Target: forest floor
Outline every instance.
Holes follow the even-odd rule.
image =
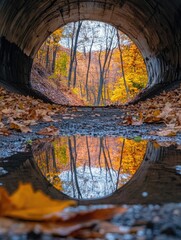
[[[126,138],[133,139],[139,137],[140,139],[155,140],[159,142],[170,142],[181,146],[181,135],[179,132],[172,136],[160,136],[156,134],[160,131],[160,129],[164,130],[165,126],[163,123],[158,124],[144,123],[140,126],[141,125],[124,125],[123,122],[127,120],[127,116],[128,112],[124,109],[110,108],[88,108],[84,107],[80,108],[75,108],[71,108],[63,109],[63,113],[59,113],[51,117],[51,119],[40,120],[34,123],[26,129],[26,126],[21,123],[20,126],[11,124],[11,129],[7,131],[10,133],[6,135],[8,136],[0,135],[0,157],[6,157],[21,151],[25,151],[27,146],[35,139],[40,139],[48,137],[55,137],[63,135],[76,135],[99,136],[121,136]],[[41,135],[40,132],[43,128],[44,131]],[[23,126],[25,126],[25,132],[23,127]],[[47,128],[51,127],[52,130]],[[17,120],[14,122],[17,123]]]
[[[109,219],[105,219],[100,215],[99,208],[106,209],[111,206],[91,206],[87,207],[81,206],[65,210],[71,213],[75,211],[81,214],[82,211],[88,214],[91,209],[99,211],[92,215],[97,219],[91,219],[82,217],[83,221],[81,223],[81,216],[78,215],[79,222],[70,222],[70,227],[65,228],[65,226],[61,227],[61,223],[47,222],[31,222],[6,218],[0,218],[0,239],[3,240],[7,239],[12,240],[32,239],[49,240],[67,239],[70,240],[78,239],[117,240],[181,240],[181,203],[169,203],[167,204],[161,204],[129,205],[119,206],[127,209],[125,213],[121,214],[116,214]],[[58,114],[51,116],[54,121],[46,122],[40,119],[36,125],[30,126],[31,132],[24,133],[22,128],[15,125],[15,129],[7,130],[11,133],[6,136],[0,135],[0,155],[2,162],[5,157],[13,155],[18,152],[29,151],[29,147],[34,139],[40,139],[48,137],[56,137],[59,135],[71,135],[76,134],[80,135],[101,136],[122,136],[133,139],[136,138],[149,139],[168,144],[168,143],[181,145],[181,135],[178,131],[174,136],[158,136],[156,133],[165,128],[165,123],[143,123],[140,125],[132,125],[130,121],[136,119],[136,114],[125,109],[106,107],[108,108],[79,108],[74,107],[72,108],[61,108]],[[8,128],[9,123],[6,124],[7,118],[2,123]],[[55,128],[48,129],[50,126]],[[47,118],[43,120],[52,120]],[[76,231],[76,228],[81,229]],[[37,134],[41,132],[44,134]],[[156,132],[154,134],[149,132]]]
[[[39,139],[51,137],[53,138],[62,135],[70,135],[109,136],[121,136],[132,139],[136,138],[154,140],[158,142],[181,145],[181,105],[180,88],[168,92],[164,92],[154,98],[139,103],[135,105],[107,107],[64,107],[53,104],[48,104],[36,99],[19,95],[15,93],[11,93],[0,87],[0,156],[1,160],[18,152],[29,151],[29,147],[35,139]],[[122,215],[113,218],[111,222],[119,227],[119,232],[117,227],[114,234],[103,234],[104,237],[95,239],[106,239],[110,240],[114,239],[133,240],[137,239],[140,240],[172,240],[177,240],[181,239],[181,204],[170,203],[165,205],[140,205],[128,206],[128,211]],[[26,239],[52,239],[51,235],[40,235],[38,232],[34,235],[26,236]],[[12,234],[6,238],[1,233],[4,233],[0,227],[0,235],[0,239],[14,239]],[[90,237],[85,237],[85,231],[83,239],[93,239],[92,225]],[[71,236],[69,239],[75,239]],[[17,226],[17,222],[13,227]],[[94,227],[98,226],[94,223]],[[105,232],[105,224],[103,228]]]
[[[35,139],[39,138],[43,138],[47,136],[68,135],[78,134],[96,136],[121,136],[129,138],[139,137],[143,139],[148,139],[165,142],[174,142],[181,145],[181,95],[180,97],[181,88],[178,88],[169,92],[164,92],[153,98],[139,103],[135,105],[99,107],[64,107],[54,104],[43,103],[42,101],[16,94],[0,88],[1,101],[0,104],[0,157],[6,157],[20,151],[24,151],[27,145]]]
[[[59,79],[56,79],[50,76],[50,75],[46,70],[41,64],[35,62],[33,65],[31,75],[31,84],[33,88],[37,91],[41,92],[43,94],[54,103],[63,105],[67,106],[71,106],[84,105],[84,102],[78,98],[76,94],[63,85],[61,83]]]

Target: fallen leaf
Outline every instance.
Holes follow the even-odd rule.
[[[75,201],[68,200],[66,201],[54,200],[44,194],[43,192],[39,191],[34,191],[31,185],[29,184],[20,184],[20,185],[16,192],[14,192],[10,197],[7,193],[1,186],[0,191],[0,205],[1,207],[0,216],[15,218],[26,220],[35,221],[45,221],[50,220],[54,221],[60,219],[61,219],[60,212],[61,211],[65,208],[72,205],[75,205]]]
[[[26,133],[31,132],[33,131],[28,127],[27,126],[22,124],[15,121],[12,121],[10,124],[10,129],[11,129],[22,132],[22,133]]]
[[[68,216],[67,215],[65,219],[64,217],[64,221],[67,222],[71,221],[73,223],[82,223],[86,221],[92,220],[96,220],[100,221],[104,220],[108,220],[114,217],[115,215],[120,214],[121,214],[127,211],[127,208],[121,207],[107,207],[109,208],[98,209],[92,210],[87,212],[87,211],[73,214],[70,215],[70,217]]]
[[[7,136],[11,135],[10,134],[10,132],[7,128],[3,127],[5,128],[0,128],[0,135]]]
[[[24,125],[29,126],[33,126],[38,124],[38,122],[34,120],[27,120],[23,121]]]
[[[157,130],[156,135],[164,137],[172,137],[177,135],[177,131],[173,129],[165,129],[163,130],[158,131]]]
[[[13,205],[7,192],[4,188],[0,187],[0,216],[4,216],[3,215],[7,210],[10,211],[13,209]]]
[[[50,126],[42,129],[38,132],[36,133],[40,135],[55,136],[59,134],[59,129],[57,129],[57,128],[53,126]]]
[[[12,109],[10,108],[6,108],[2,110],[2,113],[6,115],[8,115],[12,113]]]
[[[45,122],[54,122],[54,121],[51,117],[46,115],[47,116],[43,116],[42,120]]]
[[[172,104],[169,102],[168,101],[165,105],[165,106],[159,116],[160,118],[165,119],[170,113],[173,109],[171,108]]]
[[[4,126],[4,125],[1,121],[0,123],[0,129],[5,127]]]

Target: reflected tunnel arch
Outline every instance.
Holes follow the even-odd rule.
[[[180,184],[181,175],[176,173],[174,166],[180,165],[180,158],[181,150],[177,150],[177,146],[172,145],[167,148],[155,146],[154,142],[149,142],[147,145],[147,149],[142,163],[135,175],[123,186],[108,196],[101,198],[85,200],[76,200],[79,205],[102,204],[157,204],[173,202],[180,202],[181,197]],[[9,193],[13,193],[17,188],[20,182],[23,183],[31,183],[34,189],[43,191],[46,194],[55,199],[65,200],[72,199],[62,192],[58,190],[45,178],[33,157],[32,153],[22,153],[6,158],[0,159],[0,164],[7,173],[0,175],[0,183],[7,189]],[[144,192],[148,193],[147,198],[142,195]]]
[[[113,25],[130,37],[140,49],[146,64],[148,73],[149,80],[147,90],[151,89],[158,84],[161,88],[163,84],[172,83],[181,80],[181,4],[180,0],[167,0],[163,1],[153,0],[96,0],[50,0],[31,0],[27,1],[19,0],[0,0],[0,82],[10,86],[15,86],[19,89],[30,94],[35,94],[31,87],[30,76],[33,60],[38,50],[47,37],[58,28],[70,22],[81,20],[93,20],[105,22]]]

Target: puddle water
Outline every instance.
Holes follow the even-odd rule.
[[[20,182],[30,182],[35,189],[39,189],[54,198],[59,199],[68,199],[73,198],[77,199],[80,204],[113,204],[122,203],[126,204],[149,203],[181,202],[181,150],[175,145],[162,144],[162,146],[154,142],[140,141],[139,137],[134,140],[126,139],[120,137],[96,137],[78,136],[63,136],[53,140],[39,140],[35,141],[32,147],[33,152],[25,153],[20,153],[8,158],[0,159],[0,185],[4,186],[11,193],[16,190]]]
[[[144,157],[147,143],[146,141],[137,142],[133,140],[124,139],[120,137],[98,137],[76,136],[70,137],[61,137],[52,142],[46,143],[40,147],[36,146],[34,149],[34,157],[37,164],[43,174],[53,186],[67,195],[73,198],[80,199],[92,199],[104,197],[110,195],[130,180],[130,179],[135,173],[139,167]]]

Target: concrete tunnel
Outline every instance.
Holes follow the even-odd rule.
[[[171,84],[181,80],[181,0],[87,0],[17,0],[0,0],[0,82],[10,86],[15,86],[19,89],[30,94],[34,93],[31,87],[30,76],[33,60],[38,50],[42,44],[50,34],[60,27],[72,21],[85,20],[93,20],[102,21],[111,24],[129,36],[139,48],[145,61],[147,67],[149,82],[148,81],[147,91],[154,90],[155,85],[160,87],[166,84]]]

